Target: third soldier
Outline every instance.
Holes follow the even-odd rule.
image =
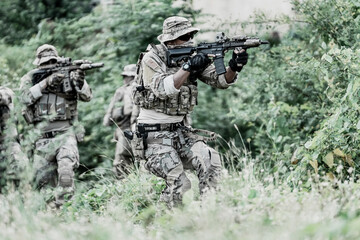
[[[139,108],[135,105],[133,103],[131,95],[131,85],[134,79],[135,75],[136,66],[134,63],[129,65],[125,66],[122,73],[124,85],[118,88],[115,93],[111,101],[103,120],[103,125],[109,126],[114,122],[117,126],[114,137],[117,143],[116,144],[115,156],[113,164],[115,174],[118,179],[124,178],[130,171],[133,167],[133,164],[131,146],[128,139],[125,138],[124,133],[125,130],[129,130],[134,127],[134,125],[137,115],[137,111],[135,111]]]

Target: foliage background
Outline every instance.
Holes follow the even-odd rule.
[[[86,236],[95,239],[116,239],[115,229],[122,235],[142,239],[150,238],[163,239],[173,235],[173,229],[179,239],[206,235],[208,239],[216,238],[232,239],[242,236],[261,238],[257,233],[267,232],[269,240],[283,235],[285,240],[291,237],[323,239],[357,238],[359,222],[358,192],[359,136],[360,16],[360,3],[356,0],[292,0],[295,17],[280,16],[275,21],[258,12],[251,21],[242,23],[239,31],[245,31],[248,24],[256,24],[258,32],[247,33],[272,41],[269,47],[249,51],[250,60],[239,76],[238,82],[226,91],[216,90],[200,83],[199,104],[193,114],[194,127],[213,130],[224,137],[215,144],[223,156],[225,166],[223,188],[200,207],[198,191],[193,190],[185,197],[185,207],[168,213],[157,201],[164,183],[144,173],[135,172],[125,182],[117,182],[109,178],[115,143],[111,142],[114,129],[101,126],[107,106],[115,90],[122,82],[120,74],[124,65],[135,62],[139,53],[151,42],[156,42],[156,37],[161,31],[163,19],[172,15],[182,15],[190,18],[195,22],[201,19],[199,14],[186,5],[176,7],[171,0],[120,0],[107,9],[96,7],[85,1],[70,1],[80,7],[73,8],[65,1],[56,1],[69,7],[69,11],[39,7],[47,1],[1,1],[0,25],[2,41],[0,45],[0,84],[17,90],[20,77],[30,70],[36,48],[43,43],[54,44],[62,56],[105,62],[105,68],[91,72],[87,78],[95,95],[91,103],[80,104],[80,120],[86,128],[86,139],[80,146],[81,166],[77,193],[74,200],[56,215],[47,209],[43,197],[25,187],[22,191],[30,197],[23,199],[16,191],[2,197],[0,202],[5,215],[10,217],[0,221],[3,236],[11,238],[11,232],[20,229],[24,237],[40,235],[48,220],[53,221],[59,216],[65,223],[88,222],[83,228]],[[31,151],[32,134],[22,119],[18,105],[19,132],[25,136],[22,145],[27,153]],[[276,30],[276,24],[288,24],[289,28],[278,43],[271,38],[271,32]],[[50,228],[55,240],[64,234],[56,229],[67,228],[60,223]],[[210,230],[217,227],[220,221],[212,222],[223,218],[220,235],[216,235]],[[115,224],[114,229],[94,227],[100,222]],[[232,23],[222,23],[219,29],[229,33],[232,28]],[[85,237],[75,226],[68,235]],[[291,220],[297,228],[283,227]],[[34,218],[40,226],[31,226]],[[209,219],[202,224],[199,219]]]

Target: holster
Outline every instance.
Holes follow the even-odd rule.
[[[135,160],[135,161],[139,162],[141,159],[145,159],[145,151],[147,146],[146,142],[147,134],[141,134],[138,132],[134,134],[133,133],[133,138],[131,141],[131,145],[133,152]]]

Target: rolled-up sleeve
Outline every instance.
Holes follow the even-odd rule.
[[[27,106],[31,105],[37,101],[42,95],[42,94],[39,82],[33,86],[31,80],[32,76],[31,72],[22,77],[21,80],[20,88],[21,94],[21,99],[20,97],[21,102]]]
[[[171,75],[167,76],[164,80],[164,85],[165,91],[167,95],[172,95],[176,94],[180,92],[180,89],[176,89],[174,85],[174,75]]]
[[[77,92],[79,99],[80,100],[85,102],[89,102],[92,98],[92,91],[90,87],[87,83],[85,79],[84,82],[84,83],[82,87],[78,93]]]
[[[165,99],[168,95],[165,89],[164,79],[170,76],[172,74],[166,73],[164,72],[160,64],[146,54],[142,62],[143,74],[143,79],[145,87],[150,87],[155,96],[161,99]]]

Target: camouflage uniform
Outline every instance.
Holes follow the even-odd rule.
[[[206,139],[196,134],[186,121],[186,117],[193,109],[197,103],[198,92],[196,81],[188,79],[181,87],[179,91],[168,95],[165,80],[178,71],[181,67],[168,67],[166,63],[166,54],[167,46],[163,43],[176,39],[184,34],[197,32],[198,28],[193,28],[187,19],[180,17],[170,17],[164,21],[163,34],[158,37],[161,44],[157,45],[149,45],[147,52],[139,61],[139,76],[135,79],[138,85],[133,88],[134,100],[141,108],[137,128],[137,137],[146,135],[141,139],[135,139],[136,143],[134,149],[141,150],[142,146],[145,150],[144,154],[146,161],[145,167],[152,173],[166,180],[166,187],[162,193],[161,199],[170,206],[174,204],[181,203],[183,194],[191,188],[190,182],[186,175],[184,170],[188,169],[195,170],[199,179],[200,194],[216,186],[221,170],[221,163],[220,154],[206,144]],[[203,82],[216,88],[225,89],[229,87],[224,75],[216,75],[215,66],[212,64],[196,77]]]
[[[128,174],[133,165],[131,146],[128,139],[125,138],[123,131],[131,129],[135,122],[138,114],[139,108],[133,104],[131,93],[131,85],[135,75],[136,64],[131,64],[124,67],[122,74],[124,81],[124,85],[118,88],[115,93],[111,101],[106,114],[104,118],[103,124],[106,126],[110,126],[112,122],[115,122],[117,126],[114,137],[116,141],[116,147],[115,156],[113,164],[115,174],[119,179],[123,178],[127,174]]]
[[[16,123],[8,121],[10,118],[10,113],[13,109],[13,105],[14,93],[11,89],[4,87],[0,86],[0,129],[1,127],[0,136],[0,193],[5,184],[9,180],[17,184],[19,183],[22,166],[27,162],[27,158],[22,152],[18,140],[18,136],[15,124]]]
[[[74,189],[74,171],[79,165],[79,155],[77,143],[81,141],[84,135],[84,130],[81,126],[81,131],[76,131],[73,125],[77,120],[77,100],[88,102],[92,97],[91,89],[84,78],[84,74],[81,70],[72,71],[68,77],[73,86],[71,92],[64,92],[62,83],[67,77],[58,73],[54,73],[39,82],[34,82],[34,72],[58,61],[59,57],[55,48],[51,45],[46,44],[41,46],[37,49],[36,58],[34,63],[38,68],[31,71],[22,77],[21,82],[22,102],[27,106],[23,111],[23,115],[26,121],[41,131],[41,135],[35,144],[34,162],[35,178],[37,187],[42,188],[47,186],[56,187],[55,202],[58,205],[62,205],[65,200],[65,195],[72,196]]]

